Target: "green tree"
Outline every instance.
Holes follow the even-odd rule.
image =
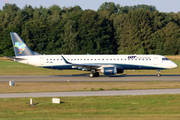
[[[150,42],[152,31],[152,29],[150,25],[150,18],[148,13],[141,9],[137,9],[139,10],[129,11],[123,22],[123,29],[122,27],[118,30],[122,31],[122,35],[121,33],[120,36],[116,36],[120,38],[119,46],[119,50],[118,53],[121,54],[133,54],[140,51],[144,51],[144,53],[148,53],[149,51],[149,47],[151,46]]]
[[[77,36],[78,32],[77,34],[75,27],[75,22],[70,20],[68,20],[65,26],[64,33],[62,35],[63,43],[62,48],[62,52],[66,54],[74,54],[75,49],[76,49],[78,48],[77,43]]]

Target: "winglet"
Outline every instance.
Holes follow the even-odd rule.
[[[62,58],[66,64],[73,64],[69,62],[61,55]]]

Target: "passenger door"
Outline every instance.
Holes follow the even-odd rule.
[[[157,65],[158,63],[158,58],[156,56],[154,59],[154,65]]]
[[[42,56],[40,59],[40,64],[43,65],[44,63],[44,58]]]

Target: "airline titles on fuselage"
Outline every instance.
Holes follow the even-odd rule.
[[[128,56],[128,59],[150,59],[151,61],[151,57],[142,57],[132,56]]]

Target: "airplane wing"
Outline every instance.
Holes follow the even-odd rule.
[[[100,65],[96,64],[98,65],[94,64],[74,64],[72,65],[82,67],[86,67],[91,68],[89,67],[93,68],[97,68],[103,66],[101,65]]]
[[[67,64],[71,64],[78,67],[87,68],[96,68],[94,69],[101,67],[103,65],[97,64],[81,64],[71,63],[66,60],[63,56],[61,56],[65,63]]]

